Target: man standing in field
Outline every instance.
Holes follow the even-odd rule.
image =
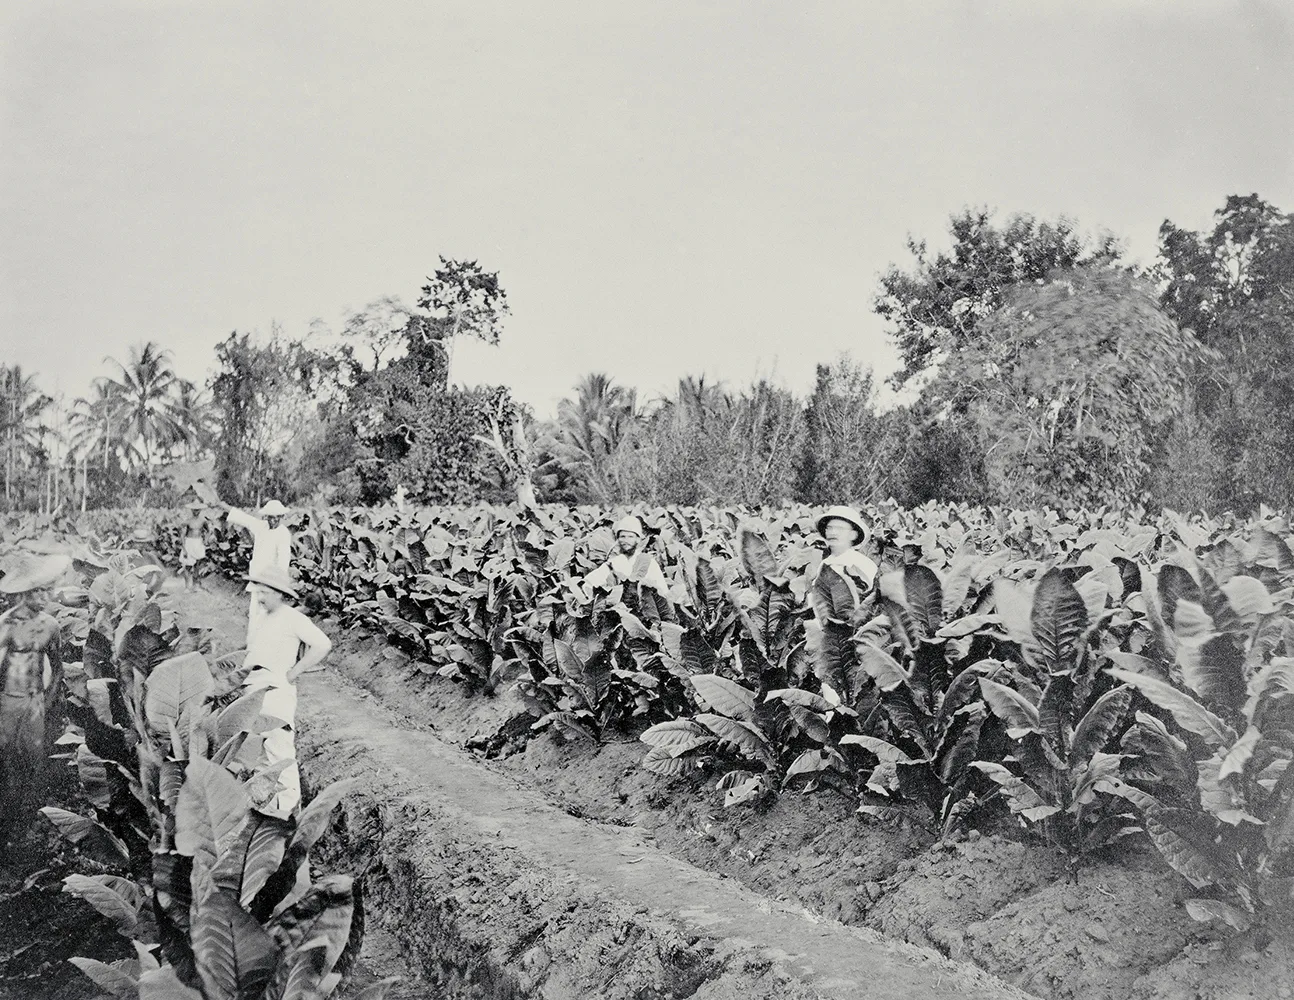
[[[63,673],[60,651],[61,634],[57,621],[45,611],[51,587],[72,565],[68,556],[23,554],[0,580],[0,594],[15,595],[18,603],[0,617],[0,833],[0,850],[6,846],[11,834],[25,830],[45,796],[47,762],[54,734],[46,731],[56,719]]]
[[[655,557],[647,550],[639,551],[644,535],[643,525],[637,516],[629,515],[616,522],[613,528],[616,549],[604,564],[586,575],[580,580],[572,582],[573,588],[583,601],[592,600],[585,588],[594,587],[608,590],[618,584],[635,583],[655,590],[663,600],[669,602],[669,585]]]
[[[822,563],[822,569],[831,568],[845,583],[856,607],[868,596],[875,586],[879,567],[860,550],[870,540],[871,534],[868,524],[860,513],[851,507],[839,505],[829,509],[817,520],[817,530],[827,543],[828,553]]]
[[[304,614],[287,603],[296,598],[296,587],[287,573],[270,566],[248,576],[256,586],[251,601],[261,607],[262,617],[249,641],[246,662],[253,667],[243,684],[244,691],[265,690],[261,714],[283,721],[284,726],[266,734],[256,768],[258,772],[281,764],[274,799],[262,810],[286,819],[300,803],[300,778],[295,754],[294,723],[297,700],[295,681],[300,674],[315,670],[332,648],[331,640]]]
[[[290,529],[281,522],[289,510],[275,498],[265,503],[259,512],[260,516],[255,516],[219,501],[219,506],[224,509],[229,523],[243,527],[252,534],[253,550],[248,570],[249,578],[271,568],[286,577],[290,576],[292,536]],[[254,593],[255,587],[253,583],[248,589],[253,594],[250,602],[247,643],[250,648],[252,636],[261,619],[262,611]]]

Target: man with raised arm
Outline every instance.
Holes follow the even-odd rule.
[[[285,577],[290,575],[292,537],[290,529],[281,522],[289,510],[275,498],[262,505],[258,516],[249,514],[228,504],[218,501],[220,507],[224,509],[228,522],[249,530],[253,540],[253,550],[248,569],[249,577],[271,568],[280,571]],[[255,598],[255,584],[249,584],[247,591],[253,595],[250,602],[247,641],[249,647],[253,633],[258,626],[262,615],[260,604]]]
[[[11,834],[24,831],[45,796],[48,758],[54,737],[52,726],[56,719],[63,672],[60,650],[61,633],[57,621],[45,611],[52,585],[71,567],[71,558],[64,555],[25,553],[13,561],[0,583],[0,593],[14,596],[17,604],[0,616],[0,851],[5,847]]]
[[[300,779],[295,753],[294,722],[297,699],[295,681],[303,673],[315,670],[332,649],[332,642],[307,616],[289,603],[297,597],[295,585],[287,573],[276,567],[267,567],[248,575],[256,587],[251,599],[262,608],[262,617],[249,641],[245,663],[253,667],[243,684],[244,691],[265,690],[261,714],[283,721],[284,726],[266,733],[257,765],[258,772],[281,764],[285,765],[278,776],[274,798],[263,810],[286,819],[301,801]]]

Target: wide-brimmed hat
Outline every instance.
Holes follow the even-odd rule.
[[[248,579],[250,583],[268,587],[293,598],[297,597],[296,584],[289,575],[276,567],[270,567],[249,574]]]
[[[272,499],[264,504],[261,508],[259,512],[261,516],[282,516],[289,513],[288,508],[276,499]]]
[[[151,541],[154,535],[152,530],[145,526],[138,526],[132,530],[130,537],[132,540],[145,541]]]
[[[644,528],[639,518],[633,515],[627,515],[616,522],[613,527],[613,534],[618,536],[621,532],[631,532],[640,536],[644,536]]]
[[[10,563],[8,570],[0,581],[0,593],[17,594],[46,588],[51,586],[73,565],[70,556],[55,554],[40,555],[28,553],[22,553]]]
[[[828,522],[834,519],[839,519],[847,522],[857,529],[860,534],[860,538],[856,544],[863,544],[870,540],[871,530],[868,524],[861,514],[854,508],[842,505],[837,505],[830,508],[817,519],[816,526],[818,533],[825,536],[825,529]]]
[[[47,531],[38,538],[27,540],[21,543],[21,546],[31,552],[42,555],[57,554],[68,554],[71,549],[70,545],[58,539],[52,532]]]

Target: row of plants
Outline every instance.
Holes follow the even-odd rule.
[[[81,812],[47,805],[41,812],[79,850],[87,871],[64,878],[64,891],[87,901],[133,944],[134,957],[109,963],[83,958],[71,959],[108,996],[148,1000],[319,1000],[332,994],[351,974],[362,939],[364,922],[361,883],[348,875],[311,876],[310,853],[350,783],[343,780],[323,790],[291,820],[260,812],[272,798],[278,769],[256,769],[262,735],[282,723],[261,713],[262,691],[239,695],[246,671],[238,654],[212,658],[210,630],[185,626],[157,590],[162,573],[127,545],[70,543],[78,582],[63,581],[55,594],[62,633],[67,722],[57,758],[75,770],[84,804]],[[365,1000],[381,1000],[386,982],[361,992]],[[31,548],[50,543],[48,536],[26,541]]]
[[[727,805],[755,802],[782,788],[831,785],[858,796],[860,812],[917,823],[944,837],[1009,816],[1067,850],[1080,854],[1142,832],[1200,893],[1186,905],[1192,915],[1244,928],[1290,903],[1294,860],[1294,558],[1287,522],[1267,511],[1246,523],[1165,515],[1144,524],[1112,512],[1027,512],[930,505],[914,511],[873,507],[882,571],[877,588],[858,605],[845,582],[822,564],[811,509],[760,511],[670,508],[638,512],[672,587],[667,600],[632,580],[583,604],[567,584],[606,558],[614,512],[553,507],[314,511],[299,515],[295,562],[309,597],[349,621],[382,630],[436,671],[488,694],[514,684],[542,727],[587,740],[632,727],[649,746],[642,765],[662,775],[715,774]],[[249,556],[244,538],[219,530],[212,549],[219,568],[238,573]],[[158,539],[176,541],[162,522]]]

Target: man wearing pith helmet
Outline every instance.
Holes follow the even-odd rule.
[[[637,516],[627,515],[616,522],[613,528],[617,548],[604,564],[582,578],[583,586],[609,589],[618,584],[632,581],[656,590],[663,597],[668,599],[669,585],[656,559],[649,553],[637,553],[646,532]],[[646,559],[646,565],[635,575],[635,566],[640,557]]]
[[[828,554],[821,564],[834,570],[847,583],[856,606],[874,587],[879,567],[860,550],[870,540],[871,532],[867,520],[853,507],[838,505],[830,508],[817,521],[817,531],[827,542]]]
[[[256,770],[263,770],[281,763],[286,765],[278,776],[273,800],[262,810],[286,819],[300,802],[300,778],[295,753],[294,731],[297,696],[295,682],[300,674],[314,670],[331,650],[333,642],[303,613],[290,605],[297,595],[295,584],[287,573],[273,566],[259,569],[248,578],[255,587],[251,600],[261,608],[262,616],[249,642],[245,664],[253,667],[244,682],[244,691],[265,690],[261,713],[284,722],[282,727],[265,734]]]
[[[281,522],[289,510],[275,498],[262,505],[258,516],[252,515],[230,505],[218,501],[220,507],[224,509],[229,523],[243,527],[252,534],[253,550],[248,569],[249,577],[268,569],[278,570],[285,576],[290,574],[292,535],[290,529]],[[253,596],[249,607],[248,644],[261,619],[260,605],[254,596],[255,584],[249,584],[247,589]]]
[[[63,671],[60,652],[60,628],[56,620],[44,610],[53,584],[71,567],[71,558],[65,555],[24,553],[13,561],[0,583],[0,594],[13,597],[17,603],[0,617],[0,812],[0,850],[5,846],[11,832],[24,830],[45,796],[47,760],[52,745]]]

